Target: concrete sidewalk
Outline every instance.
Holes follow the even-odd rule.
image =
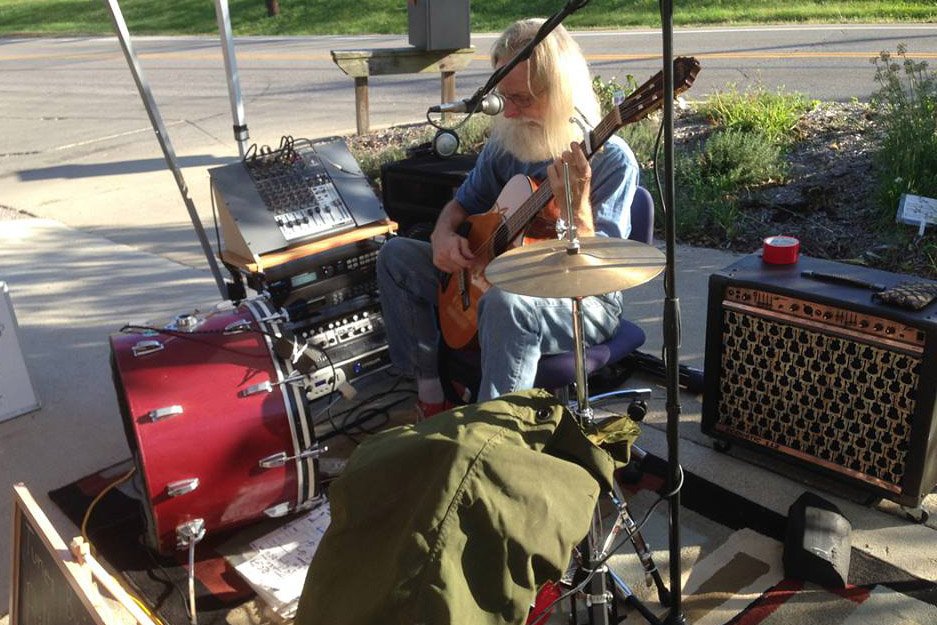
[[[9,564],[10,516],[10,484],[25,481],[66,541],[79,532],[48,499],[47,492],[130,456],[110,373],[108,336],[127,322],[167,318],[218,303],[221,299],[171,173],[167,170],[149,130],[133,119],[123,121],[130,130],[97,140],[6,160],[0,204],[0,281],[7,282],[19,324],[19,339],[31,377],[42,405],[39,410],[0,423],[0,557]],[[684,393],[681,398],[681,459],[686,469],[782,514],[807,486],[729,454],[716,453],[700,430],[700,398]],[[932,519],[925,525],[912,524],[894,505],[866,508],[821,492],[846,510],[855,530],[852,544],[925,579],[937,579],[937,504],[932,494],[924,504]],[[736,254],[681,246],[677,250],[677,288],[682,316],[681,363],[703,368],[708,276],[736,260]],[[207,169],[237,157],[229,141],[208,138],[198,124],[176,123],[170,129],[190,195],[214,244]],[[644,328],[649,339],[641,351],[658,356],[662,343],[663,281],[661,277],[630,291],[633,319]],[[641,443],[647,450],[665,457],[665,390],[658,379],[645,379],[654,392]],[[0,567],[0,613],[7,607],[11,571],[6,563]],[[657,548],[666,550],[666,526],[649,528],[648,540]],[[334,135],[349,130],[330,127],[308,132],[313,137]]]
[[[110,373],[107,337],[129,321],[166,318],[221,301],[209,273],[48,220],[10,219],[0,222],[0,279],[8,283],[19,324],[19,339],[42,406],[39,410],[0,423],[0,477],[0,509],[10,509],[9,485],[20,480],[26,483],[66,540],[79,532],[48,499],[47,492],[129,456]],[[714,452],[699,428],[700,398],[684,393],[681,398],[682,462],[685,468],[781,514],[807,488],[800,482],[766,470],[733,456]],[[937,515],[932,496],[925,502],[932,519],[927,526],[909,522],[896,506],[865,507],[819,491],[839,504],[854,526],[853,545],[926,579],[937,579],[937,543],[933,529]],[[680,247],[677,252],[677,285],[683,317],[682,363],[703,367],[707,275],[731,263],[736,256],[714,250]],[[634,317],[649,334],[643,352],[658,354],[661,344],[662,277],[632,290]],[[665,389],[657,378],[645,378],[654,391],[641,445],[652,452],[666,457],[665,422]],[[0,553],[9,553],[9,514],[0,515]],[[650,529],[648,537],[656,547],[666,549],[666,526]],[[10,571],[0,566],[0,605],[6,605]]]

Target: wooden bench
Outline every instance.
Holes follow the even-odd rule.
[[[369,113],[368,80],[370,76],[413,73],[432,73],[439,72],[441,76],[441,102],[449,102],[455,100],[455,72],[466,68],[473,58],[475,51],[474,47],[446,50],[425,50],[413,47],[352,50],[331,50],[332,59],[344,73],[354,78],[355,83],[356,122],[358,135],[369,132]]]

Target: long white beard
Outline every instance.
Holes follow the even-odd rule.
[[[493,125],[491,137],[500,147],[522,161],[527,162],[538,162],[555,158],[568,149],[571,141],[578,140],[574,128],[563,127],[563,133],[554,133],[552,137],[547,133],[545,124],[541,121],[524,118],[510,118],[497,117]]]

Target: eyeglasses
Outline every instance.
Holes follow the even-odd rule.
[[[494,93],[513,105],[518,109],[524,109],[528,108],[534,104],[536,98],[532,95],[508,95],[496,89],[495,88]]]

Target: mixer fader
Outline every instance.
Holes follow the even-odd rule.
[[[245,160],[245,165],[267,209],[273,213],[274,219],[284,238],[289,242],[305,239],[323,233],[333,234],[355,226],[355,222],[319,157],[307,140],[298,140],[271,153],[249,155]]]

